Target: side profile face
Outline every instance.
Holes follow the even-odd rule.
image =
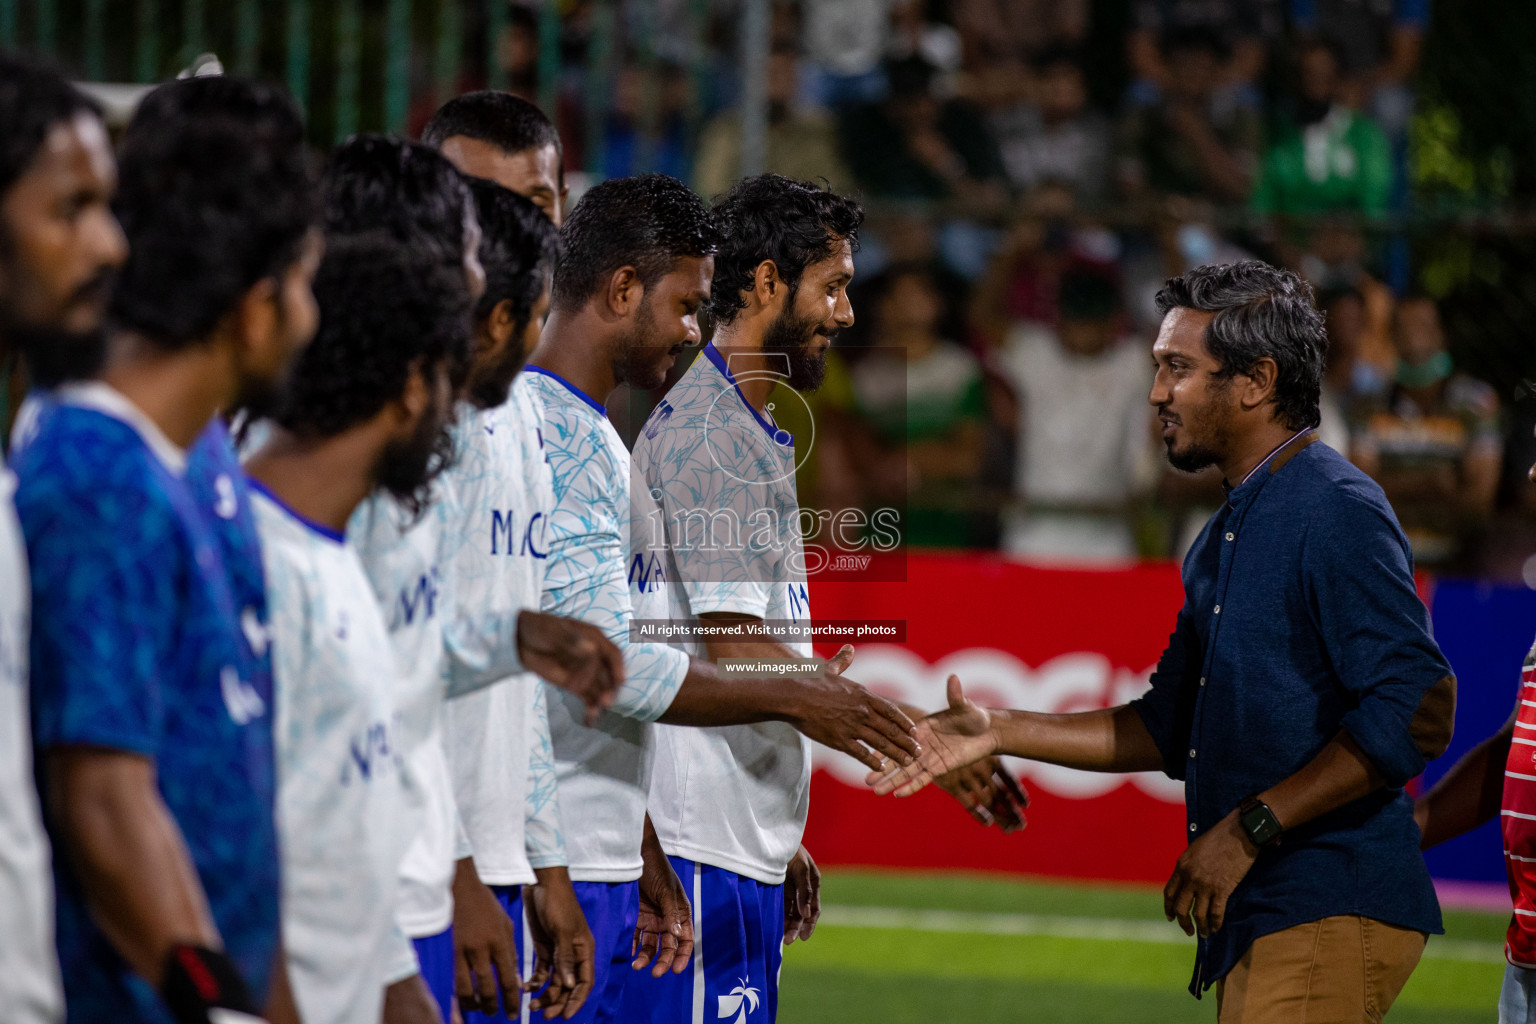
[[[272,281],[263,283],[257,288],[267,290],[249,324],[240,371],[242,392],[236,403],[254,417],[269,415],[281,394],[298,356],[313,338],[319,323],[319,308],[312,288],[324,249],[323,233],[313,228],[305,237],[299,256]]]
[[[477,325],[478,343],[487,351],[483,357],[477,357],[478,365],[473,368],[466,389],[470,400],[480,408],[494,408],[505,402],[516,377],[537,345],[550,307],[550,291],[547,281],[543,291],[533,305],[527,322],[520,327],[515,323],[511,300],[502,300],[486,320]]]
[[[100,119],[86,112],[51,127],[28,170],[18,178],[0,203],[0,327],[8,332],[47,334],[59,344],[100,331],[113,272],[126,261],[127,241],[109,205],[118,180],[110,143]]]
[[[1237,401],[1230,379],[1219,378],[1220,364],[1208,351],[1203,335],[1216,314],[1175,307],[1165,316],[1152,350],[1156,370],[1149,401],[1157,410],[1170,464],[1189,473],[1223,461],[1230,446],[1230,424],[1236,412]]]
[[[403,500],[419,495],[450,461],[452,442],[449,430],[453,423],[454,393],[448,366],[442,361],[431,367],[414,369],[410,374],[401,402],[406,414],[397,435],[384,447],[377,470],[378,485],[392,495]]]
[[[678,258],[669,272],[643,292],[630,329],[622,339],[614,356],[614,374],[617,382],[642,390],[660,388],[684,346],[699,343],[702,335],[698,323],[698,312],[709,297],[714,267],[714,256]]]
[[[444,140],[439,151],[467,176],[490,180],[530,200],[544,212],[557,227],[561,226],[566,192],[561,183],[559,154],[553,145],[509,153],[490,143],[457,134]]]
[[[782,352],[788,356],[790,372],[788,385],[798,391],[813,392],[819,388],[825,377],[826,355],[839,331],[852,326],[855,320],[847,289],[854,276],[851,242],[843,238],[828,258],[806,267],[792,293],[792,298],[766,331],[763,342],[763,352]]]

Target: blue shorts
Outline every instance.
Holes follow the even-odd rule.
[[[715,1024],[770,1024],[775,1020],[784,935],[784,884],[768,885],[721,868],[676,857],[669,858],[693,906],[695,946],[692,962],[684,972],[653,979],[648,971],[636,972],[626,989],[622,1018],[627,1021],[649,1021],[658,1024],[693,1024],[699,1020]]]
[[[602,1024],[633,1019],[622,1013],[624,993],[636,973],[631,966],[633,938],[639,910],[639,884],[638,880],[620,883],[574,882],[573,888],[594,938],[594,986],[591,994],[571,1022]]]
[[[630,952],[638,914],[639,885],[635,881],[623,883],[574,882],[573,889],[594,938],[594,986],[586,1001],[570,1022],[609,1022],[627,1019],[620,1014],[621,997],[632,970]],[[491,886],[514,924],[521,976],[526,979],[532,972],[531,938],[524,915],[520,886]],[[507,1015],[512,1019],[527,1022],[541,1020],[543,1015],[529,1011],[530,995],[525,994],[521,1006]],[[502,1019],[471,1012],[463,1014],[465,1024],[491,1024]]]
[[[445,1022],[450,1019],[451,1007],[455,997],[455,953],[452,926],[447,930],[436,935],[413,939],[421,975],[442,1013]]]

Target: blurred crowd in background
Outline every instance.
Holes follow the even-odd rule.
[[[758,31],[767,31],[765,169],[858,193],[869,211],[853,295],[858,324],[836,344],[826,383],[805,409],[783,411],[804,444],[800,494],[808,506],[901,508],[910,546],[991,549],[1032,561],[1104,564],[1180,554],[1222,496],[1219,479],[1168,470],[1148,403],[1156,293],[1164,279],[1201,264],[1255,256],[1299,270],[1313,285],[1331,331],[1321,436],[1381,482],[1409,533],[1420,567],[1536,582],[1536,490],[1520,472],[1533,458],[1529,325],[1536,317],[1536,219],[1521,212],[1536,193],[1536,129],[1529,3],[1441,4],[1405,0],[773,0]],[[414,133],[447,93],[495,84],[542,103],[560,126],[573,191],[596,179],[656,170],[685,179],[708,199],[741,173],[744,0],[562,0],[554,5],[440,0],[414,8],[404,124],[383,126]],[[315,113],[317,101],[341,102],[321,84],[308,95],[313,129],[369,127],[370,114]],[[352,17],[389,19],[397,2],[351,2]],[[281,25],[249,46],[267,64]]]

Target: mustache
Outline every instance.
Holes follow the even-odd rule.
[[[70,298],[71,304],[102,301],[109,295],[116,280],[116,271],[110,268],[102,268],[75,289]]]
[[[1166,420],[1175,424],[1182,425],[1182,420],[1180,416],[1170,411],[1166,405],[1159,405],[1157,408],[1157,415],[1159,419]]]

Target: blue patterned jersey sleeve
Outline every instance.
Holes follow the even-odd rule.
[[[146,489],[89,485],[77,480],[58,487],[53,479],[35,489],[22,488],[17,504],[26,537],[33,584],[32,678],[36,746],[89,745],[153,755],[161,745],[165,712],[157,673],[173,660],[182,620],[177,581],[183,573],[181,526],[173,510]]]
[[[529,792],[525,820],[525,836],[526,850],[531,866],[538,869],[568,865],[568,859],[560,826],[560,813],[554,761],[548,718],[546,684],[534,683],[536,690],[531,724],[529,754]]]

